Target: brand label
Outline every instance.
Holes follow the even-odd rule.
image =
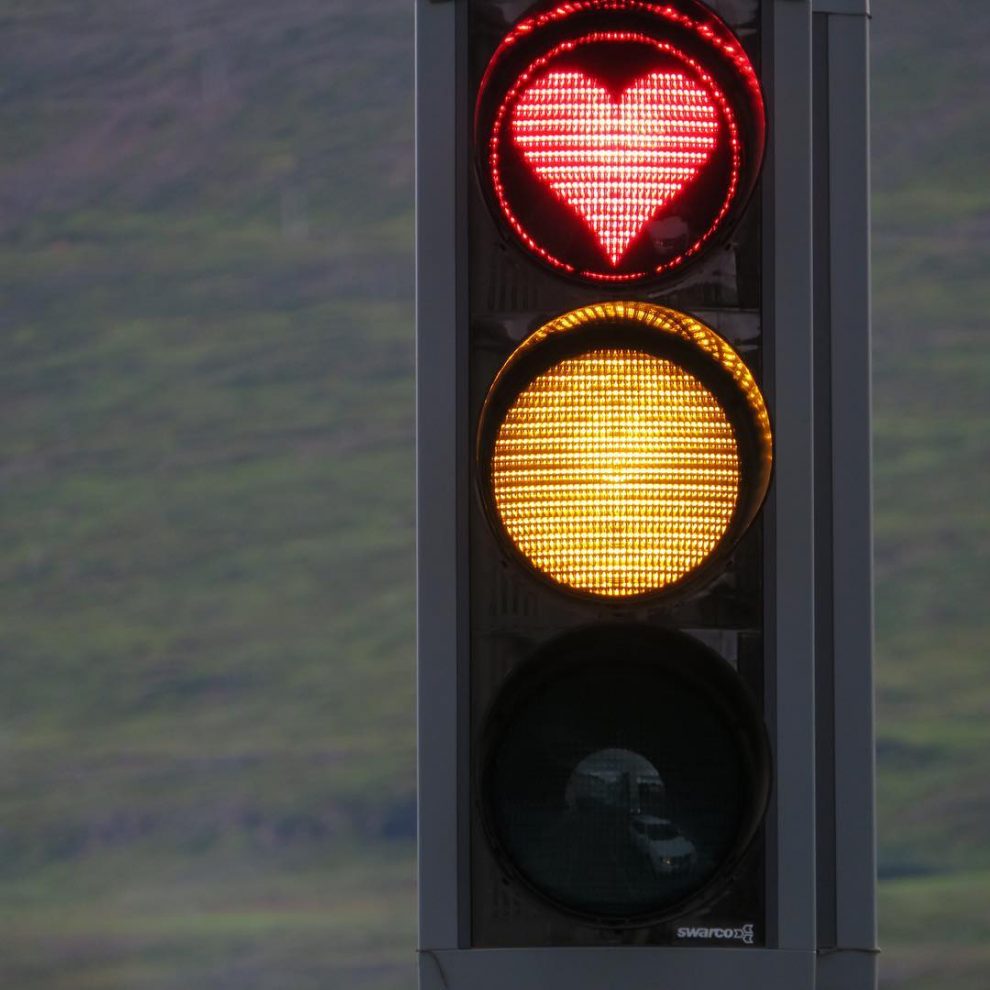
[[[754,945],[754,924],[749,923],[738,927],[678,927],[676,934],[677,938],[684,939],[704,939],[730,941],[737,941],[747,945]]]

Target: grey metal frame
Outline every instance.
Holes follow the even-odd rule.
[[[816,908],[814,404],[812,286],[812,10],[845,11],[829,18],[837,62],[829,77],[833,133],[849,133],[848,142],[834,141],[830,153],[830,229],[851,231],[847,241],[833,240],[831,263],[833,389],[842,393],[830,426],[834,436],[852,444],[833,464],[834,566],[835,715],[844,731],[835,741],[835,798],[838,806],[872,807],[872,692],[870,667],[869,464],[868,299],[864,160],[865,0],[765,0],[773,47],[768,89],[771,139],[766,169],[767,293],[778,466],[766,526],[773,553],[773,613],[768,616],[776,677],[767,689],[777,775],[768,841],[770,938],[767,949],[654,948],[471,949],[467,913],[466,631],[467,627],[465,505],[468,442],[463,421],[467,333],[464,252],[464,176],[467,146],[463,52],[464,0],[441,3],[416,0],[417,109],[417,400],[419,847],[420,986],[425,990],[551,990],[653,990],[657,987],[813,990],[815,986],[855,990],[871,987],[874,933],[872,817],[866,830],[835,816],[838,938],[820,957]]]
[[[815,13],[834,14],[846,14],[860,16],[870,16],[870,0],[812,0],[812,8]]]
[[[768,711],[774,714],[775,791],[769,816],[776,872],[769,895],[769,919],[776,922],[776,945],[782,949],[811,953],[816,949],[815,907],[814,598],[812,319],[812,98],[811,53],[812,17],[810,0],[773,0],[769,30],[772,38],[771,77],[767,81],[770,145],[764,180],[766,203],[765,239],[770,253],[765,266],[765,311],[769,319],[771,375],[775,436],[775,476],[768,516],[768,602],[774,613],[768,617],[774,661],[767,666],[775,675]]]
[[[466,485],[464,398],[466,386],[466,274],[463,264],[464,193],[461,163],[465,144],[461,52],[456,33],[463,28],[458,3],[433,4],[419,0],[416,11],[416,243],[417,611],[419,945],[432,948],[456,948],[467,943],[464,889],[467,881],[466,824],[461,812],[466,746],[464,719],[467,543],[463,493]]]
[[[877,981],[873,741],[870,336],[868,13],[866,2],[826,0],[815,17],[816,42],[821,52],[815,83],[827,138],[814,149],[818,202],[824,212],[816,262],[816,296],[823,300],[816,329],[829,351],[816,385],[826,394],[817,409],[829,418],[819,432],[829,438],[818,490],[827,484],[828,540],[830,586],[825,589],[830,606],[829,650],[817,659],[829,693],[819,699],[818,710],[828,716],[818,735],[831,757],[819,794],[819,849],[824,851],[829,867],[820,877],[819,903],[833,913],[819,929],[819,971],[817,985],[822,990],[873,990]]]

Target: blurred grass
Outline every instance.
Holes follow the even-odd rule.
[[[213,849],[207,857],[176,862],[174,851],[139,845],[81,864],[49,864],[30,885],[8,885],[0,917],[8,943],[0,967],[4,987],[83,988],[141,986],[176,988],[191,985],[234,988],[347,986],[368,990],[392,990],[409,985],[407,948],[413,937],[414,917],[407,907],[414,894],[406,851],[338,845],[330,852],[287,852],[267,845]]]
[[[34,0],[0,5],[5,62],[0,121],[6,140],[0,181],[0,678],[0,986],[29,990],[284,986],[400,990],[414,983],[413,531],[411,9],[397,2],[177,0]],[[874,0],[875,405],[880,824],[884,985],[912,990],[986,987],[990,796],[990,690],[987,686],[988,457],[988,109],[979,87],[990,42],[990,10],[957,0]]]
[[[987,911],[987,892],[990,887],[990,873],[984,870],[963,872],[936,877],[908,878],[888,881],[881,886],[880,908],[888,949],[883,958],[883,982],[890,986],[908,986],[922,990],[940,990],[948,986],[962,990],[984,990],[990,966],[990,915]]]
[[[985,165],[990,147],[990,108],[973,81],[984,76],[990,32],[990,12],[958,0],[939,4],[878,0],[874,5],[874,196],[876,559],[881,944],[883,985],[914,990],[985,990],[990,966],[986,920],[990,917],[990,763],[990,695],[986,661],[990,622],[985,604],[990,570],[990,446],[989,347],[990,200]]]
[[[0,8],[6,56],[0,124],[9,143],[0,181],[0,372],[2,495],[0,514],[0,748],[0,985],[13,988],[327,987],[392,990],[413,985],[414,855],[411,144],[411,10],[395,3],[253,2],[114,0],[96,5],[38,0]]]

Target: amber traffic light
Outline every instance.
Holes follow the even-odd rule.
[[[741,357],[711,329],[689,316],[650,303],[608,302],[569,312],[534,332],[508,359],[489,391],[481,421],[478,450],[482,483],[494,526],[535,571],[556,584],[577,593],[612,598],[653,595],[675,589],[707,570],[731,548],[761,505],[769,480],[772,457],[769,419],[759,388]]]

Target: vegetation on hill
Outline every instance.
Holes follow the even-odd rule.
[[[0,5],[4,58],[0,128],[6,139],[0,174],[0,401],[6,428],[0,436],[0,746],[0,985],[20,990],[319,987],[388,990],[413,987],[413,910],[412,12],[397,0],[170,0],[34,0]],[[877,587],[884,980],[906,990],[983,988],[990,965],[982,905],[990,898],[987,617],[984,605],[990,530],[985,504],[988,422],[988,110],[979,90],[990,36],[990,14],[960,0],[874,0],[875,76]]]
[[[990,317],[990,194],[985,167],[990,147],[990,108],[975,82],[986,74],[990,11],[958,0],[937,4],[880,0],[874,3],[874,346],[878,689],[882,971],[887,985],[922,990],[985,988],[990,959],[985,922],[990,895],[990,684],[985,673],[990,621],[985,602],[990,571],[990,514],[987,510],[990,421]]]
[[[414,809],[412,504],[411,9],[395,2],[117,2],[86,4],[33,0],[0,11],[6,53],[2,128],[7,140],[1,187],[3,483],[0,648],[4,769],[0,782],[0,986],[15,988],[344,986],[372,990],[408,986],[412,970]]]

